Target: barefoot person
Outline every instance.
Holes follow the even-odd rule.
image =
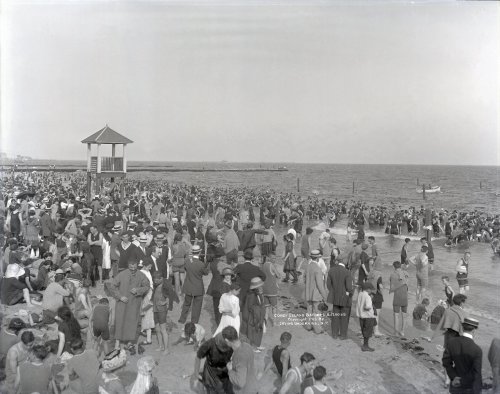
[[[394,323],[394,330],[396,334],[404,337],[408,300],[408,273],[401,268],[401,261],[393,261],[394,272],[390,275],[390,293],[394,293],[393,303]]]
[[[459,294],[465,294],[469,289],[469,285],[468,278],[469,266],[471,254],[470,251],[466,251],[463,257],[457,262],[456,271],[457,272],[456,276],[459,287]]]

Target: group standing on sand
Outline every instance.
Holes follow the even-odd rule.
[[[281,276],[277,268],[278,240],[273,226],[284,225],[287,229],[283,244],[284,282],[296,287],[303,272],[307,310],[306,329],[318,335],[325,331],[323,315],[327,310],[331,318],[331,337],[338,340],[347,340],[353,303],[363,339],[362,351],[375,351],[368,341],[373,335],[380,336],[379,317],[383,302],[384,282],[381,262],[374,236],[365,239],[365,227],[389,225],[389,231],[401,234],[406,220],[408,234],[418,232],[415,222],[423,209],[398,210],[391,216],[384,207],[369,207],[357,202],[319,200],[281,193],[176,185],[152,181],[127,184],[127,198],[122,202],[115,187],[89,201],[82,195],[84,179],[71,178],[70,186],[62,186],[62,177],[40,174],[28,179],[13,178],[4,184],[1,206],[3,255],[2,304],[9,306],[25,301],[28,306],[42,302],[43,315],[31,326],[41,328],[54,325],[59,333],[53,347],[54,359],[77,377],[77,382],[49,377],[40,383],[54,385],[54,389],[62,390],[69,385],[78,392],[93,392],[110,384],[110,370],[98,371],[102,359],[122,366],[127,355],[142,354],[152,343],[152,329],[156,334],[160,350],[167,354],[172,351],[167,323],[175,303],[182,303],[178,322],[183,328],[179,339],[195,344],[197,355],[192,378],[212,393],[259,392],[253,354],[263,351],[262,338],[267,330],[273,329]],[[417,273],[417,302],[424,301],[434,258],[432,246],[425,237],[418,256],[408,257],[408,239],[389,279],[389,292],[393,294],[394,331],[404,337],[408,304],[408,264],[415,264]],[[290,340],[286,334],[273,359],[277,369],[283,373],[281,393],[306,393],[327,392],[324,367],[315,365],[313,354],[304,353],[299,366],[292,367],[287,350]],[[302,234],[304,218],[337,221],[345,214],[355,239],[352,245],[341,251],[328,229],[321,234],[317,245],[313,244],[311,227]],[[460,346],[446,346],[443,362],[454,388],[477,387],[477,373],[472,380],[464,374],[466,364],[460,366]],[[491,237],[498,238],[500,217],[485,219],[478,216],[446,211],[435,215],[433,221],[455,221],[466,227],[489,225]],[[217,328],[210,339],[205,338],[206,329],[200,324],[205,292],[203,277],[212,275],[207,292],[212,298],[214,319]],[[462,333],[461,323],[470,337],[479,324],[462,314],[447,328],[452,307],[446,310],[437,327]],[[13,364],[20,366],[24,359],[6,350],[9,368],[8,387],[22,387],[25,383]],[[457,262],[458,296],[469,291],[468,279],[470,252]],[[19,183],[38,188],[32,195],[15,195]],[[25,336],[19,348],[26,356],[33,341]],[[92,288],[103,285],[106,296],[92,296]],[[88,349],[83,345],[85,334],[94,347]],[[258,207],[260,227],[255,223],[254,207]],[[92,377],[83,372],[82,364],[92,369]],[[200,377],[198,373],[202,358],[205,363]],[[147,340],[138,342],[141,330]],[[35,354],[39,360],[45,358],[41,351]],[[300,258],[295,251],[300,246]]]

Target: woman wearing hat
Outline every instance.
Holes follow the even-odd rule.
[[[256,347],[256,352],[260,352],[262,350],[261,345],[265,321],[265,307],[263,293],[263,289],[264,281],[259,277],[253,277],[250,282],[249,292],[247,294],[242,312],[241,334],[246,336],[249,340],[252,346]]]
[[[24,300],[29,308],[33,306],[30,299],[30,295],[28,287],[22,282],[18,278],[24,275],[24,270],[17,264],[9,264],[5,273],[5,275],[1,283],[1,300],[3,305],[16,305]]]
[[[241,286],[237,283],[232,283],[229,292],[223,293],[220,299],[219,307],[219,311],[221,315],[221,319],[217,329],[213,335],[214,336],[222,332],[223,329],[228,326],[233,326],[238,333],[240,329],[240,311],[239,300],[238,296],[240,292]]]

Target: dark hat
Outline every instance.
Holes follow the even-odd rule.
[[[362,285],[362,290],[375,290],[374,285],[370,282],[364,282]]]
[[[114,224],[112,223],[107,223],[105,227],[106,227],[107,230],[112,230],[114,228]]]
[[[461,324],[466,325],[466,324],[477,329],[479,325],[479,321],[475,319],[468,317],[466,317],[463,322],[463,323]]]
[[[148,226],[145,230],[146,232],[150,231],[154,231],[154,228],[152,226]]]
[[[18,330],[20,330],[26,327],[26,325],[22,319],[15,317],[13,318],[12,318],[8,325],[9,329]]]
[[[346,261],[347,257],[346,253],[342,252],[337,256],[336,260],[340,262]]]
[[[243,256],[245,260],[252,260],[254,256],[253,255],[253,251],[251,250],[247,250],[245,251]]]
[[[369,249],[368,248],[369,245],[365,243],[363,243],[361,247],[362,249],[363,250]]]

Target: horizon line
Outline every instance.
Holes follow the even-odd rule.
[[[222,160],[210,160],[194,161],[190,160],[186,161],[174,160],[170,161],[166,160],[162,160],[126,159],[129,165],[134,162],[170,163],[219,163],[228,164],[232,163],[239,164],[299,164],[326,165],[367,165],[386,166],[390,165],[407,166],[443,166],[466,167],[470,166],[477,167],[500,167],[500,164],[469,164],[431,163],[421,164],[423,163],[352,163],[346,162],[342,163],[336,162],[303,162],[299,161],[295,162],[275,161],[233,161],[221,159]],[[19,165],[28,165],[29,162],[44,161],[51,161],[82,162],[86,163],[86,159],[65,159],[32,158],[27,162]],[[13,161],[18,160],[15,158],[8,158],[4,159],[0,159],[0,165],[6,164],[5,161]]]

